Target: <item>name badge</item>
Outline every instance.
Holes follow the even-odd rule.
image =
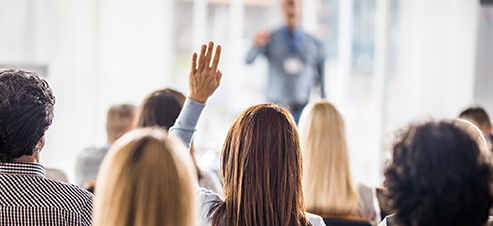
[[[303,67],[303,63],[299,58],[293,57],[288,57],[284,62],[284,68],[285,72],[291,75],[298,75],[301,71]]]

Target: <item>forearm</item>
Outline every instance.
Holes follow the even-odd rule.
[[[254,45],[248,53],[245,62],[248,64],[250,64],[254,62],[257,56],[263,52],[263,48],[259,48]]]
[[[194,133],[195,133],[197,124],[201,114],[205,106],[205,104],[200,103],[191,99],[187,98],[181,111],[177,119],[174,124],[169,131],[169,136],[176,137],[183,141],[187,148],[190,148]]]

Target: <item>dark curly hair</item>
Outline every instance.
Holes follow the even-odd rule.
[[[55,102],[55,98],[47,82],[34,73],[15,69],[0,69],[0,162],[8,162],[24,155],[33,155],[39,141],[51,124],[53,117],[53,110]]]
[[[459,125],[467,123],[462,121],[440,121],[410,126],[393,147],[393,159],[385,171],[385,185],[389,191],[388,195],[391,201],[391,205],[395,212],[395,220],[396,224],[404,226],[477,225],[483,225],[488,218],[489,210],[493,202],[493,198],[491,189],[493,173],[490,161],[484,146],[466,127],[474,128],[469,125]],[[473,133],[480,133],[476,129]]]

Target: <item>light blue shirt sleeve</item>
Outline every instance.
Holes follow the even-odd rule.
[[[326,226],[326,225],[321,217],[317,215],[306,212],[306,215],[309,220],[312,224],[314,226]]]
[[[265,46],[261,48],[257,47],[254,45],[248,53],[246,59],[245,58],[245,63],[250,64],[254,62],[256,58],[259,54],[264,54],[266,47],[267,46]]]
[[[170,128],[169,133],[169,137],[176,137],[180,139],[185,144],[188,149],[190,148],[194,133],[195,133],[197,124],[201,114],[205,106],[205,104],[200,103],[191,99],[187,98],[181,111],[174,125]]]

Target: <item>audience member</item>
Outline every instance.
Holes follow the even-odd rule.
[[[142,128],[130,132],[118,140],[110,150],[103,162],[97,180],[96,194],[98,198],[95,208],[94,226],[101,226],[141,225],[152,226],[178,225],[183,226],[195,226],[197,218],[196,207],[196,189],[193,177],[193,165],[181,141],[168,138],[165,130],[157,128]]]
[[[257,225],[325,225],[320,217],[305,213],[303,196],[301,187],[302,161],[298,135],[295,123],[289,112],[276,105],[270,104],[264,104],[251,107],[247,109],[237,117],[228,134],[223,148],[222,161],[222,178],[224,185],[224,198],[203,188],[199,189],[199,197],[201,209],[201,225],[244,225],[248,226]],[[170,130],[170,136],[178,136],[189,148],[198,119],[203,108],[199,103],[204,103],[208,98],[197,98],[192,91],[175,124]],[[193,78],[206,73],[213,82],[215,77],[220,79],[220,72],[216,69],[220,58],[217,50],[211,67],[209,67],[212,56],[212,43],[210,43],[208,52],[203,45],[197,64],[197,54],[193,55],[190,77]]]
[[[311,90],[318,84],[321,86],[321,96],[325,98],[325,80],[324,73],[325,56],[324,49],[321,43],[301,28],[302,5],[302,0],[282,0],[282,12],[285,22],[284,26],[272,32],[262,31],[257,34],[255,38],[253,47],[248,54],[245,62],[251,64],[259,54],[263,54],[267,59],[269,64],[269,68],[267,90],[267,99],[272,102],[280,104],[289,109],[297,122],[302,111],[309,100]]]
[[[481,131],[485,137],[488,145],[488,146],[492,152],[493,150],[493,140],[492,125],[488,115],[484,109],[480,107],[472,107],[467,109],[460,113],[459,118],[469,121],[478,127]]]
[[[431,122],[419,125],[413,125],[403,133],[393,147],[393,159],[385,171],[385,185],[388,189],[391,206],[395,210],[395,214],[388,217],[379,225],[420,226],[480,226],[486,223],[493,200],[491,187],[493,178],[493,172],[488,150],[483,137],[477,129],[468,122],[463,120]]]
[[[98,148],[93,147],[83,150],[77,157],[75,170],[76,182],[79,185],[84,185],[84,183],[95,180],[101,163],[106,154],[113,143],[124,134],[132,129],[136,110],[136,106],[129,104],[120,104],[112,106],[108,111],[107,116],[106,128],[107,134],[107,143],[105,146]]]
[[[348,153],[345,135],[345,128],[343,119],[341,115],[333,105],[323,99],[309,104],[301,115],[299,125],[300,141],[304,159],[303,166],[304,171],[303,188],[308,211],[324,216],[326,215],[345,216],[350,215],[368,218],[375,226],[380,220],[380,211],[375,189],[353,181],[350,169]]]
[[[186,98],[182,93],[168,88],[169,89],[158,90],[153,92],[146,97],[139,110],[136,127],[140,128],[145,127],[159,126],[167,130],[174,124],[182,108]],[[197,174],[199,186],[210,190],[222,196],[222,186],[217,175],[209,171],[199,169],[195,159],[193,145],[191,148],[191,155]]]
[[[34,73],[13,69],[0,69],[0,76],[0,192],[1,196],[0,203],[0,225],[91,225],[93,202],[93,195],[77,186],[46,178],[45,168],[39,163],[40,155],[45,143],[45,133],[52,123],[55,98],[51,89],[46,81]]]

